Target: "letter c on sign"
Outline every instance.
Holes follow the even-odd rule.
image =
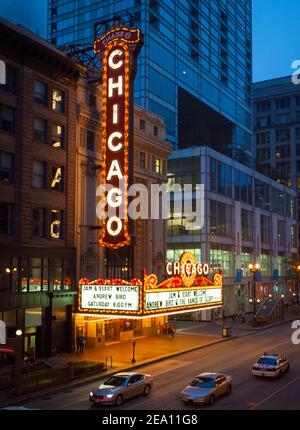
[[[107,229],[108,233],[112,236],[118,236],[122,230],[122,223],[121,219],[115,216],[110,218],[109,218],[107,222]],[[115,229],[112,228],[112,224],[115,223],[117,224],[117,228]]]
[[[122,148],[123,144],[120,142],[118,142],[115,146],[113,142],[113,141],[115,138],[120,139],[123,137],[122,133],[118,132],[114,132],[109,136],[108,141],[108,145],[109,149],[113,152],[117,152],[118,151]]]
[[[113,61],[116,56],[120,56],[119,57],[124,53],[121,50],[117,49],[113,51],[112,51],[108,59],[108,63],[110,67],[111,68],[115,70],[119,68],[123,65],[123,61],[121,60],[120,60],[117,62],[116,63]]]

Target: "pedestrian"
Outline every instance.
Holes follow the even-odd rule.
[[[160,338],[161,332],[161,328],[160,323],[159,323],[156,329],[156,333],[158,337],[159,336]]]
[[[246,321],[245,311],[243,311],[242,314],[242,323],[245,323]]]
[[[223,308],[222,315],[222,321],[225,322],[226,322],[226,318],[225,311]]]
[[[166,336],[167,336],[168,332],[168,328],[166,324],[164,324],[163,329],[163,337]]]
[[[77,355],[80,351],[80,335],[77,335],[76,339],[77,353]]]
[[[234,324],[236,320],[236,315],[234,312],[232,315],[232,320]]]
[[[84,338],[81,334],[79,337],[79,352],[82,353],[83,353],[84,347]]]

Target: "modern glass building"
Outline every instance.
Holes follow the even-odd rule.
[[[251,24],[251,0],[66,0],[49,0],[48,21],[48,37],[51,42],[59,46],[74,44],[80,47],[93,46],[93,23],[106,22],[103,26],[103,31],[116,20],[121,19],[128,25],[139,26],[145,35],[145,43],[139,56],[135,86],[135,102],[163,117],[167,128],[167,139],[173,143],[174,149],[181,149],[193,146],[210,146],[246,164],[252,164],[251,118],[252,45]]]
[[[47,0],[1,0],[0,5],[0,17],[14,24],[23,26],[25,28],[41,37],[46,39],[47,33]]]
[[[191,251],[197,260],[208,263],[213,270],[222,270],[224,277],[224,308],[228,316],[241,311],[251,312],[252,308],[250,301],[253,297],[252,275],[248,267],[250,263],[260,263],[261,267],[260,277],[256,285],[256,297],[260,302],[270,296],[278,300],[282,296],[287,304],[291,302],[296,291],[291,270],[291,262],[297,254],[297,225],[296,192],[222,154],[207,147],[174,150],[168,162],[169,170],[169,184],[204,184],[204,196],[202,200],[204,219],[203,228],[190,220],[190,213],[186,211],[176,213],[176,206],[171,204],[170,218],[168,222],[168,246],[167,257],[169,261],[177,261],[182,252]],[[182,194],[174,192],[173,201],[181,201]]]

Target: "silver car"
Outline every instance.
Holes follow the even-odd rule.
[[[97,388],[90,392],[89,399],[96,404],[111,404],[119,406],[126,400],[140,394],[149,395],[153,386],[153,380],[150,375],[138,373],[127,372],[125,373],[117,373],[111,377]]]
[[[224,394],[229,395],[232,390],[232,377],[230,376],[219,373],[203,373],[194,378],[193,381],[181,392],[180,397],[181,401],[185,403],[206,404],[213,405],[216,399],[220,396]]]

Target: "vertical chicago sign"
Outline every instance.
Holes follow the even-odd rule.
[[[117,248],[131,244],[130,243],[128,212],[128,188],[133,167],[131,162],[133,141],[133,84],[135,73],[135,66],[136,58],[143,44],[143,36],[139,29],[122,28],[113,29],[94,42],[94,50],[100,57],[102,64],[103,107],[102,114],[102,176],[101,180],[102,186],[102,213],[107,215],[102,221],[101,233],[99,241],[100,245],[112,248]]]

